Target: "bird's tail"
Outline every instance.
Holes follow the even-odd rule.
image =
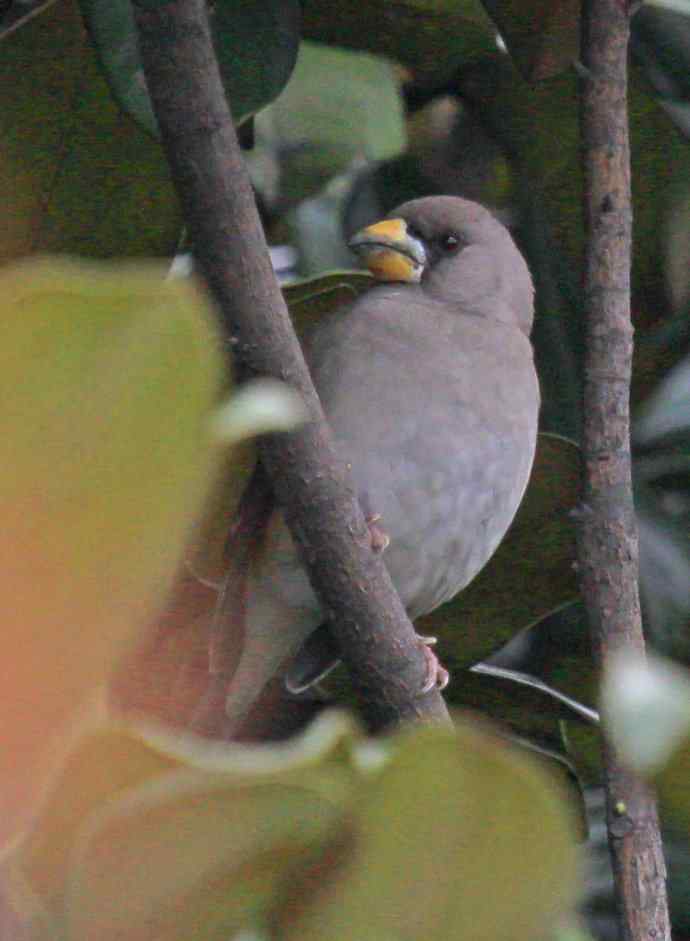
[[[259,466],[242,497],[236,521],[228,541],[228,565],[212,621],[209,642],[209,663],[210,677],[207,692],[192,722],[192,727],[205,734],[231,737],[237,732],[269,681],[275,676],[282,664],[295,654],[321,620],[317,603],[282,517],[274,512],[273,495]]]
[[[320,618],[317,611],[291,607],[268,593],[260,592],[250,602],[241,654],[236,668],[225,690],[225,712],[232,733],[237,731],[260,696],[269,681],[293,658],[309,635],[318,625]]]

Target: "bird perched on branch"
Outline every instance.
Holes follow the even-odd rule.
[[[455,197],[429,197],[405,203],[384,220],[359,232],[349,244],[381,283],[316,328],[306,351],[314,382],[343,458],[349,462],[365,516],[370,520],[373,549],[386,549],[383,558],[401,598],[412,619],[433,610],[465,587],[491,557],[512,521],[526,487],[535,450],[540,395],[529,337],[533,316],[533,289],[528,267],[507,230],[480,205]],[[275,508],[266,480],[259,474],[242,504],[239,522],[229,546],[229,569],[216,614],[211,659],[233,728],[239,726],[275,672],[285,668],[292,687],[301,687],[320,676],[333,660],[333,649],[305,643],[325,619],[280,512]],[[430,656],[430,684],[444,685],[447,675]],[[237,663],[227,663],[228,637],[237,643]],[[299,652],[311,649],[311,660]]]

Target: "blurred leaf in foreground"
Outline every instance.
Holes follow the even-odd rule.
[[[376,741],[363,738],[346,714],[326,713],[288,745],[248,747],[209,742],[140,728],[110,727],[83,738],[66,761],[33,828],[11,857],[13,884],[39,915],[34,924],[38,941],[61,935],[76,941],[128,938],[134,941],[221,941],[236,932],[271,925],[272,936],[354,941],[361,938],[459,939],[471,936],[482,941],[544,936],[568,914],[576,892],[576,855],[570,816],[550,775],[471,722],[459,719],[457,728],[419,727]],[[510,881],[511,892],[495,894],[496,879]]]
[[[382,160],[400,152],[405,146],[404,116],[398,78],[391,61],[374,56],[303,41],[293,75],[279,98],[255,117],[256,147],[246,156],[254,182],[271,209],[282,211],[317,193],[328,180],[347,169],[355,159]]]
[[[686,828],[690,827],[690,708],[690,673],[669,661],[651,657],[646,661],[622,654],[602,686],[602,710],[608,719],[610,731],[623,759],[633,768],[655,779],[662,804],[676,820]]]
[[[0,275],[3,340],[0,356],[1,435],[0,480],[3,525],[0,540],[0,594],[7,671],[0,694],[0,772],[3,827],[17,826],[40,777],[37,772],[54,740],[152,616],[162,599],[210,479],[214,455],[208,428],[210,410],[218,393],[220,364],[207,304],[192,283],[165,282],[162,268],[41,260],[3,269]]]
[[[428,941],[471,938],[482,941],[546,936],[568,908],[576,890],[574,842],[566,815],[548,776],[469,722],[459,720],[455,730],[430,728],[408,730],[392,740],[396,745],[379,775],[369,775],[356,794],[355,829],[348,852],[329,869],[312,868],[302,889],[310,901],[303,912],[285,909],[286,938],[354,941],[364,937],[421,939]],[[495,893],[500,884],[510,884],[510,893]]]

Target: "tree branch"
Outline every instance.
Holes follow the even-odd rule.
[[[415,634],[381,559],[372,554],[367,527],[346,467],[339,460],[272,269],[255,202],[216,63],[204,0],[173,0],[167,3],[133,0],[144,70],[170,167],[201,268],[219,308],[229,348],[233,350],[241,379],[262,374],[283,379],[304,394],[311,420],[294,434],[267,436],[260,444],[261,455],[314,587],[333,620],[332,631],[349,668],[370,728],[377,729],[411,718],[448,719],[442,696],[435,691],[420,697],[427,665]]]
[[[589,617],[595,654],[603,674],[614,655],[622,650],[644,653],[638,586],[638,540],[632,490],[629,427],[629,402],[633,332],[630,317],[630,272],[632,219],[627,111],[627,52],[630,19],[623,0],[583,0],[583,54],[585,73],[581,110],[585,176],[585,211],[588,235],[585,281],[587,328],[584,404],[585,499],[579,530],[579,562],[581,586]],[[670,938],[664,864],[655,798],[645,783],[623,766],[610,742],[603,744],[609,842],[624,941],[663,941]]]

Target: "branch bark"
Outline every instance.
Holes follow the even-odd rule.
[[[283,380],[303,393],[311,420],[291,435],[266,436],[260,446],[261,455],[314,587],[332,621],[332,631],[353,678],[367,723],[374,730],[411,718],[448,720],[443,698],[435,691],[420,697],[427,665],[413,630],[381,559],[371,552],[367,527],[345,465],[339,460],[273,272],[256,206],[217,66],[207,19],[205,0],[173,0],[164,4],[150,0],[133,0],[144,71],[170,168],[201,268],[219,310],[228,347],[233,352],[240,379],[266,374]]]
[[[585,212],[588,239],[585,278],[587,341],[585,364],[584,420],[585,487],[578,546],[581,587],[589,618],[595,654],[602,673],[621,649],[645,655],[638,588],[638,540],[632,490],[629,426],[629,396],[632,360],[633,332],[630,316],[630,270],[632,223],[627,105],[627,57],[630,18],[624,0],[583,0],[583,82],[581,116],[585,178]],[[664,863],[655,798],[648,786],[620,763],[613,745],[605,739],[603,751],[609,842],[623,940],[634,941],[670,939]]]

